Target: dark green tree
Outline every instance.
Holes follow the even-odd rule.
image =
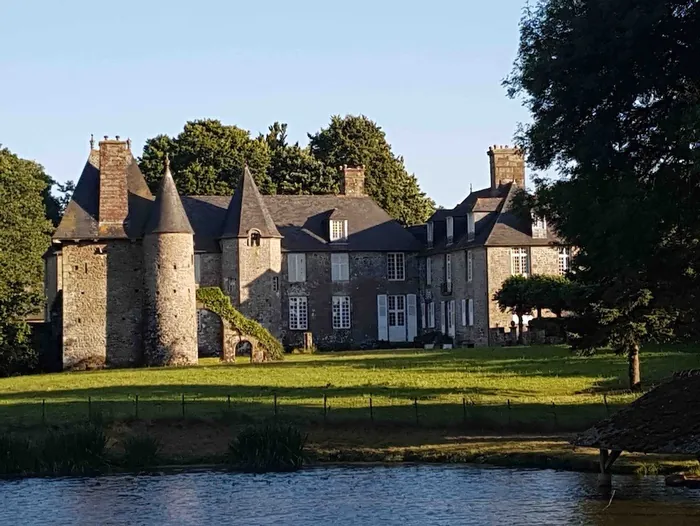
[[[524,276],[516,275],[508,278],[504,281],[500,289],[495,293],[493,298],[497,303],[502,312],[508,311],[518,317],[518,344],[523,345],[523,333],[524,325],[523,316],[531,314],[534,307],[533,298],[533,281]]]
[[[36,365],[36,354],[32,347],[29,327],[25,320],[28,315],[36,312],[41,306],[43,288],[42,283],[43,262],[42,255],[49,245],[50,222],[46,218],[46,210],[43,196],[50,179],[39,164],[18,157],[5,148],[0,147],[0,244],[0,375],[9,375],[24,372]]]
[[[195,195],[231,195],[235,189],[246,162],[263,193],[271,193],[274,189],[268,174],[270,162],[270,151],[263,137],[251,138],[249,132],[233,125],[224,125],[218,120],[208,119],[187,122],[182,132],[176,138],[160,135],[146,141],[139,165],[151,189],[155,191],[163,172],[163,162],[166,152],[170,156],[172,173],[179,191],[184,194]]]
[[[42,193],[47,219],[49,219],[54,227],[58,226],[61,218],[67,206],[71,199],[75,186],[74,182],[70,180],[63,184],[59,183],[48,176],[47,177],[47,185]],[[56,187],[56,193],[53,192],[54,187]]]
[[[407,225],[423,223],[435,209],[435,203],[422,192],[414,175],[408,173],[405,168],[403,158],[395,155],[386,139],[385,133],[375,122],[364,116],[353,116],[349,115],[345,117],[333,116],[329,125],[315,134],[309,134],[311,154],[328,167],[336,168],[344,165],[355,166],[364,165],[366,172],[365,191],[394,218]]]
[[[563,312],[573,310],[575,301],[576,287],[566,276],[537,274],[531,275],[528,279],[532,304],[537,313],[537,317],[542,317],[542,310],[549,310],[559,318],[561,317]]]
[[[527,10],[521,24],[520,47],[514,69],[506,84],[512,96],[521,96],[531,112],[533,123],[522,128],[519,140],[535,170],[556,169],[559,180],[538,180],[533,206],[565,240],[580,249],[575,257],[573,278],[586,288],[588,305],[584,307],[576,347],[587,350],[609,344],[629,358],[631,387],[640,387],[639,349],[646,340],[666,338],[681,313],[697,312],[700,296],[700,217],[697,213],[700,191],[700,73],[694,65],[700,49],[700,5],[693,1],[647,0],[540,0],[535,7]]]

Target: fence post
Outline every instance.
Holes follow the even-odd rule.
[[[555,402],[552,402],[552,409],[554,418],[554,422],[555,430],[559,429],[558,428],[558,419],[556,411],[556,407]]]
[[[182,418],[186,417],[185,416],[185,397],[184,392],[181,396],[181,410]]]
[[[323,412],[324,424],[326,423],[327,417],[327,396],[325,393],[323,396]]]
[[[88,421],[91,421],[92,417],[91,404],[91,396],[88,396]]]
[[[277,419],[278,413],[278,409],[277,394],[275,391],[274,396],[273,402],[274,404],[274,415],[275,419]]]
[[[463,422],[466,426],[467,420],[467,412],[466,399],[464,396],[462,400],[463,416]]]
[[[46,422],[46,412],[45,408],[46,404],[46,400],[44,398],[42,401],[42,424],[45,424]]]
[[[606,413],[609,417],[610,413],[609,407],[608,403],[607,396],[604,392],[603,396],[604,404],[606,409]]]
[[[135,396],[135,419],[139,420],[139,396],[137,393]]]
[[[374,422],[373,409],[372,397],[370,395],[369,399],[369,403],[370,419],[372,423]]]
[[[511,403],[510,399],[507,399],[508,415],[508,424],[509,428],[512,427],[511,405]]]
[[[229,412],[231,411],[231,394],[227,395],[227,407]]]
[[[414,405],[415,413],[416,425],[419,425],[419,418],[418,405],[418,401],[417,397],[415,398],[414,399]]]

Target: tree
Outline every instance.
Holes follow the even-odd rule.
[[[42,196],[45,208],[46,218],[49,219],[54,227],[58,226],[65,210],[70,201],[75,188],[74,182],[70,179],[64,184],[59,183],[46,175],[46,181],[47,185],[42,194]],[[54,185],[57,189],[59,195],[55,195],[52,191]]]
[[[574,285],[570,280],[563,276],[553,275],[531,275],[528,279],[532,304],[534,309],[536,309],[538,318],[542,316],[542,310],[549,310],[559,318],[562,316],[562,312],[566,310],[573,310],[574,294],[575,294]]]
[[[522,127],[518,143],[528,151],[528,161],[536,170],[556,169],[559,180],[537,179],[533,207],[567,242],[579,248],[574,260],[573,279],[587,289],[589,305],[582,310],[578,347],[586,350],[609,344],[629,358],[631,388],[640,387],[639,350],[644,341],[667,338],[680,315],[698,310],[700,299],[700,215],[696,214],[700,193],[700,73],[694,65],[700,49],[700,4],[686,0],[583,0],[542,0],[522,18],[520,46],[513,72],[505,82],[511,96],[522,96],[532,115],[532,124]]]
[[[29,327],[25,320],[28,315],[37,311],[41,304],[43,263],[42,256],[49,244],[50,223],[47,219],[43,196],[50,180],[41,166],[32,161],[21,159],[5,148],[0,147],[0,246],[0,374],[7,375],[23,372],[36,364],[36,355],[32,347]]]
[[[252,139],[249,132],[235,126],[224,125],[218,120],[206,119],[187,122],[182,132],[176,138],[160,135],[146,141],[143,154],[139,161],[140,167],[152,192],[156,190],[163,172],[163,161],[167,153],[170,157],[173,176],[179,191],[184,194],[195,195],[231,195],[235,189],[244,167],[247,163],[262,193],[271,193],[274,189],[268,173],[270,162],[270,151],[263,137]]]
[[[524,276],[516,275],[508,278],[504,281],[500,289],[494,295],[493,299],[497,302],[499,307],[502,312],[509,311],[518,317],[518,344],[523,345],[523,326],[524,328],[523,316],[531,314],[534,307],[533,300],[533,292],[532,281]]]
[[[422,192],[414,175],[407,173],[402,157],[394,155],[383,130],[374,122],[365,116],[353,116],[349,115],[345,117],[333,116],[329,125],[313,135],[309,134],[311,154],[328,167],[336,168],[343,165],[356,166],[364,165],[366,172],[365,191],[392,217],[407,225],[424,223],[435,208],[435,203]]]

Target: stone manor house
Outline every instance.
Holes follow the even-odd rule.
[[[425,225],[404,228],[364,193],[364,168],[343,167],[340,195],[261,195],[247,167],[233,196],[179,196],[168,166],[156,196],[152,195],[130,150],[130,143],[117,138],[103,140],[90,154],[70,202],[45,257],[46,316],[59,334],[63,367],[155,365],[169,363],[196,363],[198,356],[220,355],[225,332],[217,315],[196,305],[196,288],[202,286],[219,286],[241,312],[259,322],[288,347],[302,346],[304,332],[311,332],[317,346],[327,348],[357,348],[385,343],[411,342],[423,331],[438,331],[453,337],[457,344],[499,344],[503,327],[510,326],[511,316],[500,312],[491,298],[507,275],[564,272],[568,267],[569,250],[553,245],[556,239],[543,222],[524,222],[508,211],[515,190],[525,184],[524,158],[515,149],[490,147],[491,186],[474,192],[452,210],[438,210]]]

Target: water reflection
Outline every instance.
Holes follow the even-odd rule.
[[[28,525],[197,525],[202,524],[319,525],[392,524],[403,525],[539,525],[646,526],[700,524],[700,504],[691,490],[665,487],[661,478],[616,477],[614,499],[599,493],[595,475],[548,471],[442,466],[398,466],[358,468],[317,468],[294,474],[253,475],[218,473],[195,473],[143,477],[121,476],[80,479],[32,479],[0,483],[0,524]]]

